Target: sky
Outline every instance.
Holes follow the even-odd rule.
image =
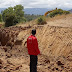
[[[20,4],[24,6],[24,8],[44,8],[53,9],[57,7],[57,8],[66,9],[72,9],[72,0],[0,0],[0,8],[7,8],[11,6],[13,7],[14,6]]]

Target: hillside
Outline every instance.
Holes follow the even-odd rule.
[[[44,15],[44,13],[50,10],[51,10],[53,9],[45,8],[25,8],[24,10],[25,14],[28,14],[33,15],[31,14],[38,15]],[[0,14],[1,12],[2,11],[6,9],[7,8],[0,8]],[[72,8],[71,10],[68,11],[72,12]],[[65,9],[64,8],[64,10],[65,10]]]
[[[34,22],[28,24],[31,24],[29,25],[13,26],[8,28],[0,29],[0,43],[1,41],[0,46],[0,72],[29,72],[29,56],[27,52],[27,48],[26,44],[27,38],[30,34],[31,36],[31,30],[34,28],[36,28],[37,32],[36,36],[38,40],[39,48],[41,52],[42,55],[38,55],[38,72],[72,72],[72,14],[68,14],[70,15],[64,15],[55,17],[49,20],[48,21],[46,25],[30,25]]]
[[[70,10],[69,10],[72,14],[72,9]]]
[[[24,10],[25,14],[28,14],[33,15],[31,14],[38,15],[44,15],[45,12],[51,9],[43,8],[25,8]],[[1,12],[2,11],[6,9],[7,8],[0,8],[0,14]]]
[[[45,15],[43,14],[49,10],[51,9],[43,8],[26,8],[25,10],[24,8],[25,14],[28,14],[33,15],[31,14],[38,15]]]

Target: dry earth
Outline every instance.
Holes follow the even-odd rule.
[[[1,29],[0,30],[0,72],[29,72],[29,56],[27,52],[27,50],[26,41],[28,36],[31,35],[31,30],[34,28],[36,28],[37,32],[36,36],[38,40],[39,48],[41,52],[41,55],[38,55],[38,64],[37,66],[38,72],[72,72],[72,15],[66,15],[68,16],[57,18],[53,19],[55,20],[47,21],[49,22],[45,25],[41,25],[27,26],[17,26]]]

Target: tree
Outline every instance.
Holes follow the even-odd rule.
[[[10,14],[6,16],[5,24],[5,28],[6,27],[12,26],[16,24],[15,21],[15,14]]]
[[[8,7],[10,8],[6,9],[3,11],[2,12],[3,21],[5,22],[6,18],[6,16],[11,15],[9,14],[14,14],[13,8],[12,7]]]
[[[17,5],[13,7],[10,7],[6,9],[3,11],[2,12],[3,22],[4,20],[5,24],[6,27],[14,25],[17,23],[25,21],[24,15],[24,11],[22,10],[24,9],[22,5]],[[10,24],[9,25],[9,23],[10,23]],[[7,24],[8,24],[8,25],[7,26]]]
[[[0,13],[0,22],[2,22],[2,15]]]
[[[24,15],[24,10],[23,12],[24,8],[22,5],[17,5],[15,6],[14,7],[14,13],[16,14],[16,18],[18,22],[18,23],[25,20]]]

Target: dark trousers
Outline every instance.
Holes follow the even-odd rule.
[[[37,60],[38,60],[37,56],[33,55],[30,55],[30,72],[37,72]]]

